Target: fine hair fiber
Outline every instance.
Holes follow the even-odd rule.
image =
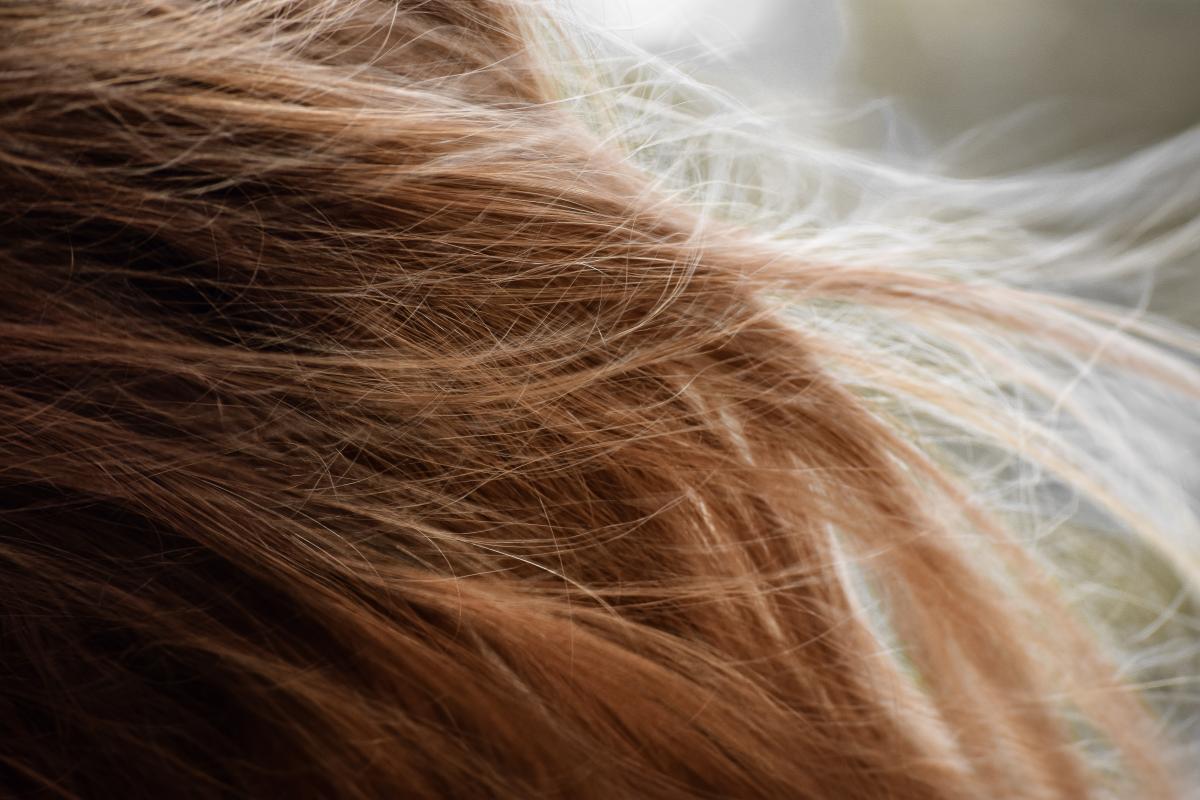
[[[546,4],[501,0],[8,0],[0,4],[0,784],[6,796],[70,798],[1184,798],[1194,778],[1197,673],[1196,336],[1143,312],[1152,281],[1199,264],[1200,133],[1193,129],[1117,162],[1069,165],[1013,177],[957,181],[785,135],[669,67],[590,33]]]

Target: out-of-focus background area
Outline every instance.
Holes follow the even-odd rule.
[[[584,17],[780,123],[886,161],[959,178],[1002,176],[1040,168],[1071,169],[1106,164],[1200,124],[1200,0],[560,0]],[[1175,264],[1163,271],[1149,300],[1150,310],[1200,328],[1200,265]],[[1200,219],[1199,207],[1176,212],[1177,222]],[[1191,177],[1175,175],[1176,180],[1200,180],[1200,162]]]
[[[1200,122],[1200,0],[564,0],[604,27],[758,107],[764,107],[803,125],[806,104],[812,101],[848,112],[838,131],[846,144],[885,148],[902,157],[954,150],[954,167],[965,174],[1002,172],[1066,158],[1110,158]]]
[[[1137,201],[1120,212],[1134,226],[1165,216],[1153,189],[1168,197],[1172,181],[1185,188],[1177,195],[1186,199],[1156,234],[1171,227],[1194,239],[1200,212],[1200,164],[1181,159],[1153,180],[1136,184],[1133,171],[1106,171],[1106,167],[1200,125],[1200,0],[562,0],[597,24],[773,120],[847,149],[868,152],[872,162],[892,162],[918,175],[934,169],[957,185],[1020,185],[1019,173],[1079,174],[1071,190],[1049,198],[1050,204],[1071,205],[1081,193],[1101,197],[1115,187],[1092,182],[1090,175],[1104,173]],[[1163,563],[1127,551],[1090,533],[1071,542],[1065,564],[1080,582],[1112,587],[1122,602],[1100,601],[1100,613],[1132,636],[1166,649],[1172,639],[1197,653],[1196,611],[1178,615],[1184,589]],[[1160,284],[1148,297],[1148,310],[1193,327],[1200,326],[1200,241],[1176,249],[1187,254],[1168,272],[1156,273]],[[1163,704],[1200,732],[1200,696],[1176,666],[1156,677],[1179,685]],[[1104,222],[1088,216],[1113,214],[1112,207],[1081,200],[1074,223],[1083,230],[1051,228],[1053,234],[1084,236]],[[1167,619],[1178,629],[1164,634]]]

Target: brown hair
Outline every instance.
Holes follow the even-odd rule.
[[[1082,307],[1016,290],[878,267],[814,264],[692,211],[569,113],[548,58],[530,43],[556,35],[536,10],[505,0],[37,1],[0,5],[0,779],[15,794],[73,797],[1082,797],[1102,787],[1146,797],[1174,796],[1161,727],[1063,599],[1006,514],[990,511],[936,446],[909,434],[878,388],[886,383],[1004,439],[991,413],[883,347],[873,355],[790,316],[789,308],[828,304],[886,310],[1086,355],[1094,328]],[[1144,380],[1194,392],[1196,375],[1119,336],[1105,357]],[[1087,471],[1046,438],[1026,453],[1086,492]]]

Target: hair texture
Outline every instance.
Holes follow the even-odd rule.
[[[0,14],[0,781],[14,796],[91,797],[1169,798],[1182,793],[1180,705],[1147,686],[1185,682],[1186,641],[1153,637],[1194,614],[1197,516],[1180,478],[1199,387],[1190,333],[1029,285],[1134,274],[1193,252],[1161,227],[1197,196],[1195,134],[1105,170],[1125,192],[1089,194],[1096,170],[972,185],[887,170],[851,156],[786,143],[749,123],[726,124],[724,102],[650,61],[634,65],[516,0],[7,0]],[[1176,590],[1136,625],[1154,648],[1126,655],[1077,593],[1051,540],[1160,573]],[[1144,192],[1166,211],[1140,228],[1071,233],[1068,219],[1105,220]],[[803,206],[776,203],[784,181]]]

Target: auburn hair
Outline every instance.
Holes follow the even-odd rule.
[[[804,250],[805,233],[772,237],[734,213],[714,213],[643,159],[629,129],[607,132],[572,86],[592,63],[545,7],[506,0],[8,0],[0,13],[0,781],[13,796],[93,797],[1049,798],[1178,796],[1172,729],[1035,545],[1030,509],[988,492],[1014,469],[1067,492],[1161,563],[1193,595],[1196,555],[1142,505],[1078,443],[1121,428],[1062,388],[1071,380],[1046,365],[1083,363],[1151,396],[1196,398],[1200,376],[1176,351],[1193,340],[1079,301],[975,274],[889,264],[887,246],[839,263]],[[981,452],[1003,455],[983,477],[968,466]]]

